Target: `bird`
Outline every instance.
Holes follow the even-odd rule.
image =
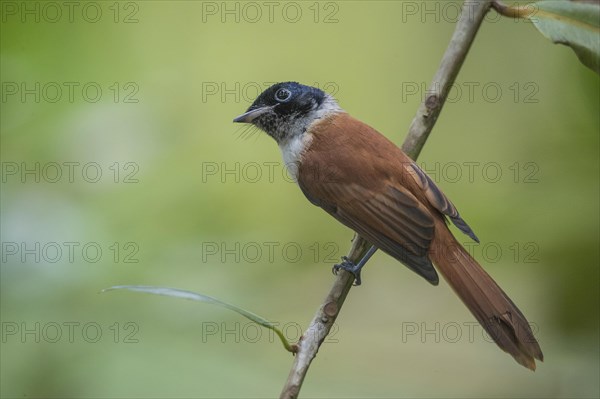
[[[308,200],[367,240],[372,245],[362,259],[355,264],[345,257],[333,269],[334,273],[342,269],[354,274],[356,286],[361,284],[360,270],[377,249],[393,257],[433,285],[439,284],[438,271],[498,346],[513,357],[520,364],[532,370],[536,369],[536,359],[543,362],[543,354],[528,321],[510,298],[457,240],[449,229],[450,222],[473,240],[480,242],[472,229],[462,218],[454,205],[427,174],[396,145],[372,127],[353,117],[341,108],[333,96],[317,88],[290,81],[274,84],[262,92],[242,115],[235,118],[232,122],[250,124],[263,131],[277,142],[288,172]]]

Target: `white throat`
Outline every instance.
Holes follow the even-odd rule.
[[[313,137],[310,131],[310,126],[317,121],[325,117],[335,113],[344,112],[339,106],[333,97],[327,94],[325,99],[318,108],[312,111],[306,116],[307,124],[296,127],[297,131],[293,131],[288,134],[289,139],[280,141],[279,144],[285,166],[291,178],[296,182],[298,177],[298,168],[302,160],[303,155],[310,145],[312,141]]]

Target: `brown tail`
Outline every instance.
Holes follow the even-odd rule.
[[[536,368],[535,358],[543,362],[543,354],[524,315],[496,283],[456,240],[441,220],[436,226],[436,235],[430,253],[431,259],[445,279],[500,348],[513,356],[518,363],[532,370]]]

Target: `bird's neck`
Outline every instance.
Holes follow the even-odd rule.
[[[297,181],[297,174],[303,155],[310,146],[313,139],[311,131],[313,128],[322,123],[327,123],[328,120],[338,114],[345,112],[330,95],[327,95],[322,104],[316,109],[310,112],[305,119],[305,123],[298,124],[295,128],[288,131],[285,137],[281,138],[278,142],[286,168],[291,178]]]

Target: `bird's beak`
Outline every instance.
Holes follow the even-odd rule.
[[[234,123],[252,123],[256,118],[265,113],[270,111],[275,107],[273,106],[266,106],[262,107],[250,110],[234,119],[233,120]]]

